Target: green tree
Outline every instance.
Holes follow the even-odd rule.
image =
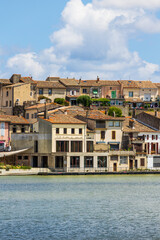
[[[122,110],[120,108],[116,107],[112,106],[114,107],[110,107],[108,111],[108,115],[110,116],[114,116],[114,111],[115,113],[116,118],[117,117],[121,117],[122,115]]]
[[[64,105],[65,99],[63,98],[55,98],[54,101],[54,103],[61,104],[59,105]]]
[[[77,103],[80,104],[81,104],[85,107],[90,107],[90,106],[92,102],[91,98],[87,95],[83,95],[77,98]]]

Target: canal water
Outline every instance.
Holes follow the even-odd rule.
[[[51,176],[3,177],[0,178],[0,240],[39,240],[60,239],[68,240],[91,239],[95,240],[100,239],[116,239],[120,240],[131,239],[156,239],[160,239],[160,175],[112,176]]]

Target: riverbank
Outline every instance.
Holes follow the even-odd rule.
[[[139,175],[146,174],[144,175],[151,174],[160,174],[160,171],[153,170],[151,171],[130,171],[112,172],[52,172],[50,169],[46,168],[33,168],[29,169],[10,169],[8,170],[4,169],[0,169],[0,176],[28,176],[33,175],[50,176],[72,176],[97,175]]]

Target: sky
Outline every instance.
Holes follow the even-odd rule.
[[[1,11],[0,18],[0,78],[10,78],[12,74],[16,73],[25,76],[31,76],[36,80],[44,80],[49,76],[58,76],[62,78],[91,79],[96,79],[98,75],[100,79],[109,80],[129,79],[138,80],[151,80],[154,82],[160,82],[160,0],[73,0],[62,0],[58,1],[48,0],[13,0],[0,0],[0,7]]]

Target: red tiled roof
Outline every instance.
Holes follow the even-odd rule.
[[[50,115],[49,119],[44,119],[43,117],[39,117],[51,123],[56,124],[86,124],[86,123],[82,121],[71,116],[63,114],[65,115],[61,116],[63,115]]]
[[[55,81],[51,82],[53,81],[36,81],[38,89],[39,88],[54,88],[61,89],[65,89],[64,85],[63,85],[59,82]]]
[[[21,116],[19,117],[15,115],[0,115],[0,121],[4,121],[11,122],[13,124],[29,124],[29,123],[25,118]]]

